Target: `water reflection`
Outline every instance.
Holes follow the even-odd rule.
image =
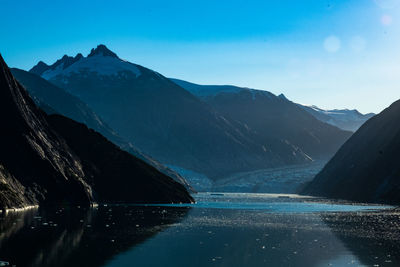
[[[331,201],[288,196],[249,194],[215,194],[197,196],[198,203],[192,207],[116,206],[102,207],[98,209],[42,210],[6,215],[0,219],[0,259],[19,266],[105,266],[109,267],[140,266],[230,266],[345,266],[358,265],[400,266],[400,213],[377,206],[335,204]]]
[[[9,213],[0,217],[0,261],[9,261],[10,265],[23,266],[101,266],[115,255],[124,251],[142,242],[171,225],[178,222],[186,215],[188,208],[150,207],[146,208],[128,207],[114,207],[101,207],[97,209],[71,209],[49,210],[34,210],[21,213]]]

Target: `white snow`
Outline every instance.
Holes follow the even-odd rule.
[[[316,111],[327,115],[336,119],[338,119],[344,121],[362,120],[363,115],[358,112],[359,111],[346,109],[340,110],[336,109],[332,110],[325,110],[318,107],[314,105],[310,105],[312,106],[307,106],[309,107]]]
[[[49,70],[43,73],[42,77],[48,80],[54,78],[59,75],[70,75],[73,73],[90,72],[94,72],[100,75],[104,75],[108,76],[113,75],[117,75],[119,72],[126,71],[132,72],[137,77],[141,75],[140,71],[136,65],[120,59],[114,57],[99,55],[83,58],[76,62],[70,66],[63,70],[63,64],[60,64],[57,68],[53,70]]]

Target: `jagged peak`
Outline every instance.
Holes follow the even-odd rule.
[[[83,58],[83,55],[80,53],[78,53],[75,57],[74,59],[77,60],[79,60]]]
[[[42,61],[39,61],[37,64],[37,66],[44,66],[48,67],[49,65]]]
[[[41,74],[50,68],[50,66],[42,61],[39,61],[36,65],[29,70],[29,72],[30,72],[37,75],[43,75]]]
[[[105,45],[101,44],[94,49],[95,48],[93,48],[88,56],[89,57],[90,57],[98,55],[107,56],[111,57],[118,58],[118,57],[115,53],[108,49]]]

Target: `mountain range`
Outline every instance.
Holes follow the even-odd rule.
[[[194,201],[184,187],[145,162],[120,149],[98,133],[89,129],[84,125],[58,115],[47,115],[39,109],[23,87],[14,77],[0,55],[0,121],[3,126],[0,137],[0,209],[25,207],[30,205],[79,204],[87,205],[99,202],[188,202]]]
[[[74,57],[65,56],[51,65],[40,62],[29,71],[38,75],[78,98],[89,106],[114,132],[146,154],[165,165],[204,174],[214,180],[234,173],[286,165],[311,162],[315,158],[329,159],[351,133],[320,121],[290,101],[267,92],[258,90],[242,90],[237,94],[220,94],[206,99],[189,88],[169,79],[154,71],[121,59],[104,45],[100,45],[86,57],[79,54]],[[230,87],[235,91],[238,87]]]

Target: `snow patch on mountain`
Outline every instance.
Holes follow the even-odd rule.
[[[100,75],[117,75],[118,73],[127,71],[133,73],[137,77],[141,75],[139,68],[134,64],[122,60],[118,58],[108,56],[100,55],[96,55],[89,57],[83,57],[78,61],[64,69],[62,64],[58,65],[54,70],[49,70],[43,73],[42,77],[48,80],[52,79],[60,75],[70,75],[74,73],[78,74],[85,72],[94,72]]]

